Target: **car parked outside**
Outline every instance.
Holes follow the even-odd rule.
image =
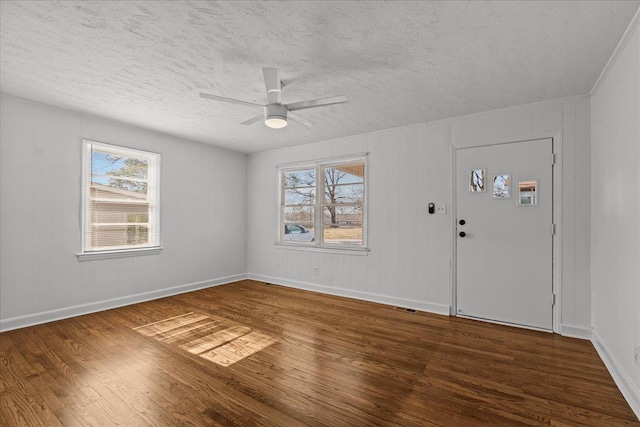
[[[314,235],[314,231],[307,228],[299,224],[284,224],[284,231],[285,235],[283,240],[286,241],[309,242],[313,242],[315,237]]]

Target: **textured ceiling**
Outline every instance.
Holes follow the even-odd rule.
[[[639,5],[638,1],[416,2],[312,2],[96,1],[1,1],[0,6],[0,90],[10,94],[191,139],[247,152],[290,146],[589,92]],[[199,91],[266,104],[262,66],[279,67],[284,84],[283,103],[343,94],[349,103],[299,112],[315,124],[311,129],[293,121],[282,130],[269,129],[260,122],[247,127],[238,124],[261,112],[249,107],[220,103],[198,97]]]

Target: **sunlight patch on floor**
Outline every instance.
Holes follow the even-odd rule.
[[[260,332],[251,332],[223,345],[200,355],[202,357],[223,366],[229,366],[263,349],[276,342],[276,340],[269,336]]]
[[[206,336],[180,346],[182,348],[194,354],[200,354],[238,338],[250,332],[251,328],[240,326],[236,326],[234,327],[228,328]]]
[[[234,324],[226,320],[192,312],[183,314],[133,328],[139,333],[165,343],[177,345],[181,349],[225,367],[229,366],[277,342],[277,340],[269,335],[252,329],[244,325]]]

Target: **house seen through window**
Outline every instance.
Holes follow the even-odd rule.
[[[130,149],[89,141],[85,141],[84,152],[83,203],[83,253],[106,251],[151,248],[159,246],[159,154]]]
[[[365,202],[365,162],[363,158],[339,162],[319,162],[314,164],[280,168],[281,187],[280,220],[280,242],[314,246],[365,246],[366,215]]]

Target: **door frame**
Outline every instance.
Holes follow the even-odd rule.
[[[555,303],[552,309],[552,332],[561,334],[562,294],[562,162],[562,140],[563,130],[553,131],[534,133],[518,137],[509,137],[486,139],[462,146],[455,146],[451,143],[450,152],[451,167],[452,175],[450,181],[452,198],[451,202],[452,210],[450,231],[451,251],[450,257],[451,261],[450,280],[450,315],[458,317],[457,310],[457,215],[457,151],[462,149],[514,143],[545,139],[552,139],[552,152],[554,156],[554,162],[552,170],[552,206],[552,220],[555,227],[555,233],[552,238],[553,243],[552,250],[552,294],[555,298]],[[493,323],[500,323],[510,326],[539,330],[538,328],[509,324],[503,322],[491,321]]]

